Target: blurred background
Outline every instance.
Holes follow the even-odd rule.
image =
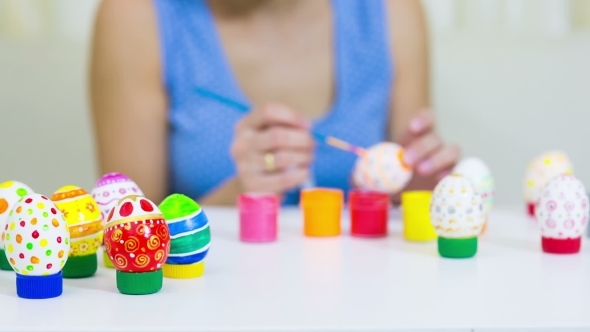
[[[573,161],[578,177],[590,188],[590,155],[583,144],[590,117],[590,1],[582,0],[424,0],[431,31],[433,105],[437,111],[441,131],[445,138],[460,143],[466,155],[478,156],[488,163],[497,181],[497,203],[507,205],[521,204],[522,178],[527,161],[546,150],[563,149]],[[49,194],[64,184],[74,184],[91,189],[98,176],[95,164],[92,130],[87,101],[87,73],[90,37],[98,0],[0,0],[0,177],[0,181],[15,179],[25,182],[38,192]]]

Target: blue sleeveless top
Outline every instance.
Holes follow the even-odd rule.
[[[208,90],[246,105],[250,104],[233,74],[223,50],[213,17],[205,0],[153,0],[156,9],[159,31],[164,84],[169,97],[169,191],[184,194],[199,200],[236,175],[236,169],[230,154],[230,148],[234,135],[234,124],[245,115],[241,111],[195,92],[198,88]],[[313,123],[313,130],[319,133],[336,137],[362,147],[367,147],[385,140],[387,136],[389,102],[393,73],[384,0],[331,0],[334,30],[333,42],[336,81],[335,96],[331,108]],[[323,144],[318,143],[311,169],[315,186],[339,188],[347,192],[351,186],[351,175],[356,156]],[[285,195],[284,204],[296,204],[299,200],[299,190],[295,188]]]

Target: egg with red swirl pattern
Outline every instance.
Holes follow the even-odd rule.
[[[143,196],[128,196],[121,199],[108,215],[104,239],[105,249],[109,257],[118,271],[133,273],[155,271],[161,269],[168,256],[170,248],[170,240],[169,229],[161,212],[153,202]]]

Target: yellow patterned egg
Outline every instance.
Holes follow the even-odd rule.
[[[96,203],[90,194],[78,186],[68,185],[57,190],[53,195],[51,199],[63,214],[68,225],[71,239],[71,244],[70,257],[77,257],[91,255],[96,253],[102,243],[103,233],[103,227],[101,213]]]

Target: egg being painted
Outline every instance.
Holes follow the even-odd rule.
[[[29,194],[34,193],[32,189],[23,183],[16,181],[7,181],[0,184],[0,231],[4,230],[5,223],[11,209],[11,206],[15,204],[21,198]],[[0,251],[4,250],[4,245],[2,240],[0,238]],[[4,266],[3,262],[0,262],[0,268],[4,269],[6,268],[10,269],[10,266]],[[4,255],[1,251],[0,255]],[[3,257],[0,257],[1,261]]]
[[[104,245],[109,257],[117,270],[125,272],[149,272],[161,269],[168,256],[170,249],[170,235],[169,228],[161,212],[155,204],[148,199],[140,196],[128,196],[121,199],[109,214],[105,230]]]
[[[455,166],[453,172],[464,176],[471,180],[477,190],[482,196],[483,201],[484,213],[488,214],[493,206],[495,191],[494,179],[489,168],[480,158],[470,157],[462,160]]]
[[[544,186],[541,192],[540,197],[535,210],[536,217],[543,237],[557,239],[571,239],[580,238],[588,224],[589,212],[589,200],[584,186],[577,178],[572,175],[562,175],[555,177]]]
[[[353,180],[356,186],[363,189],[382,191],[390,193],[396,193],[402,190],[412,177],[413,171],[403,160],[403,149],[397,144],[390,142],[382,142],[366,150],[365,154],[358,159],[355,165],[353,176]]]
[[[527,203],[536,203],[539,198],[540,192],[545,185],[554,177],[563,174],[573,174],[573,167],[567,155],[560,151],[550,151],[537,157],[528,164],[526,169],[524,183],[524,198]]]
[[[121,173],[108,173],[101,177],[97,182],[91,193],[93,198],[98,205],[100,210],[103,223],[105,223],[110,211],[117,203],[122,198],[131,195],[145,196],[136,183],[128,177]]]
[[[70,247],[69,231],[64,216],[50,199],[40,194],[30,194],[21,198],[12,208],[7,219],[3,234],[7,257],[14,270],[19,274],[27,276],[45,276],[60,273],[68,258]]]
[[[101,215],[98,205],[90,195],[82,188],[70,185],[62,187],[55,192],[51,198],[58,208],[63,213],[69,228],[71,244],[70,256],[85,256],[95,254],[102,243],[103,233],[103,227]]]
[[[476,237],[481,233],[485,218],[482,197],[476,189],[472,182],[466,177],[458,174],[450,174],[438,183],[433,192],[430,208],[431,221],[438,235],[445,238],[467,238]]]

